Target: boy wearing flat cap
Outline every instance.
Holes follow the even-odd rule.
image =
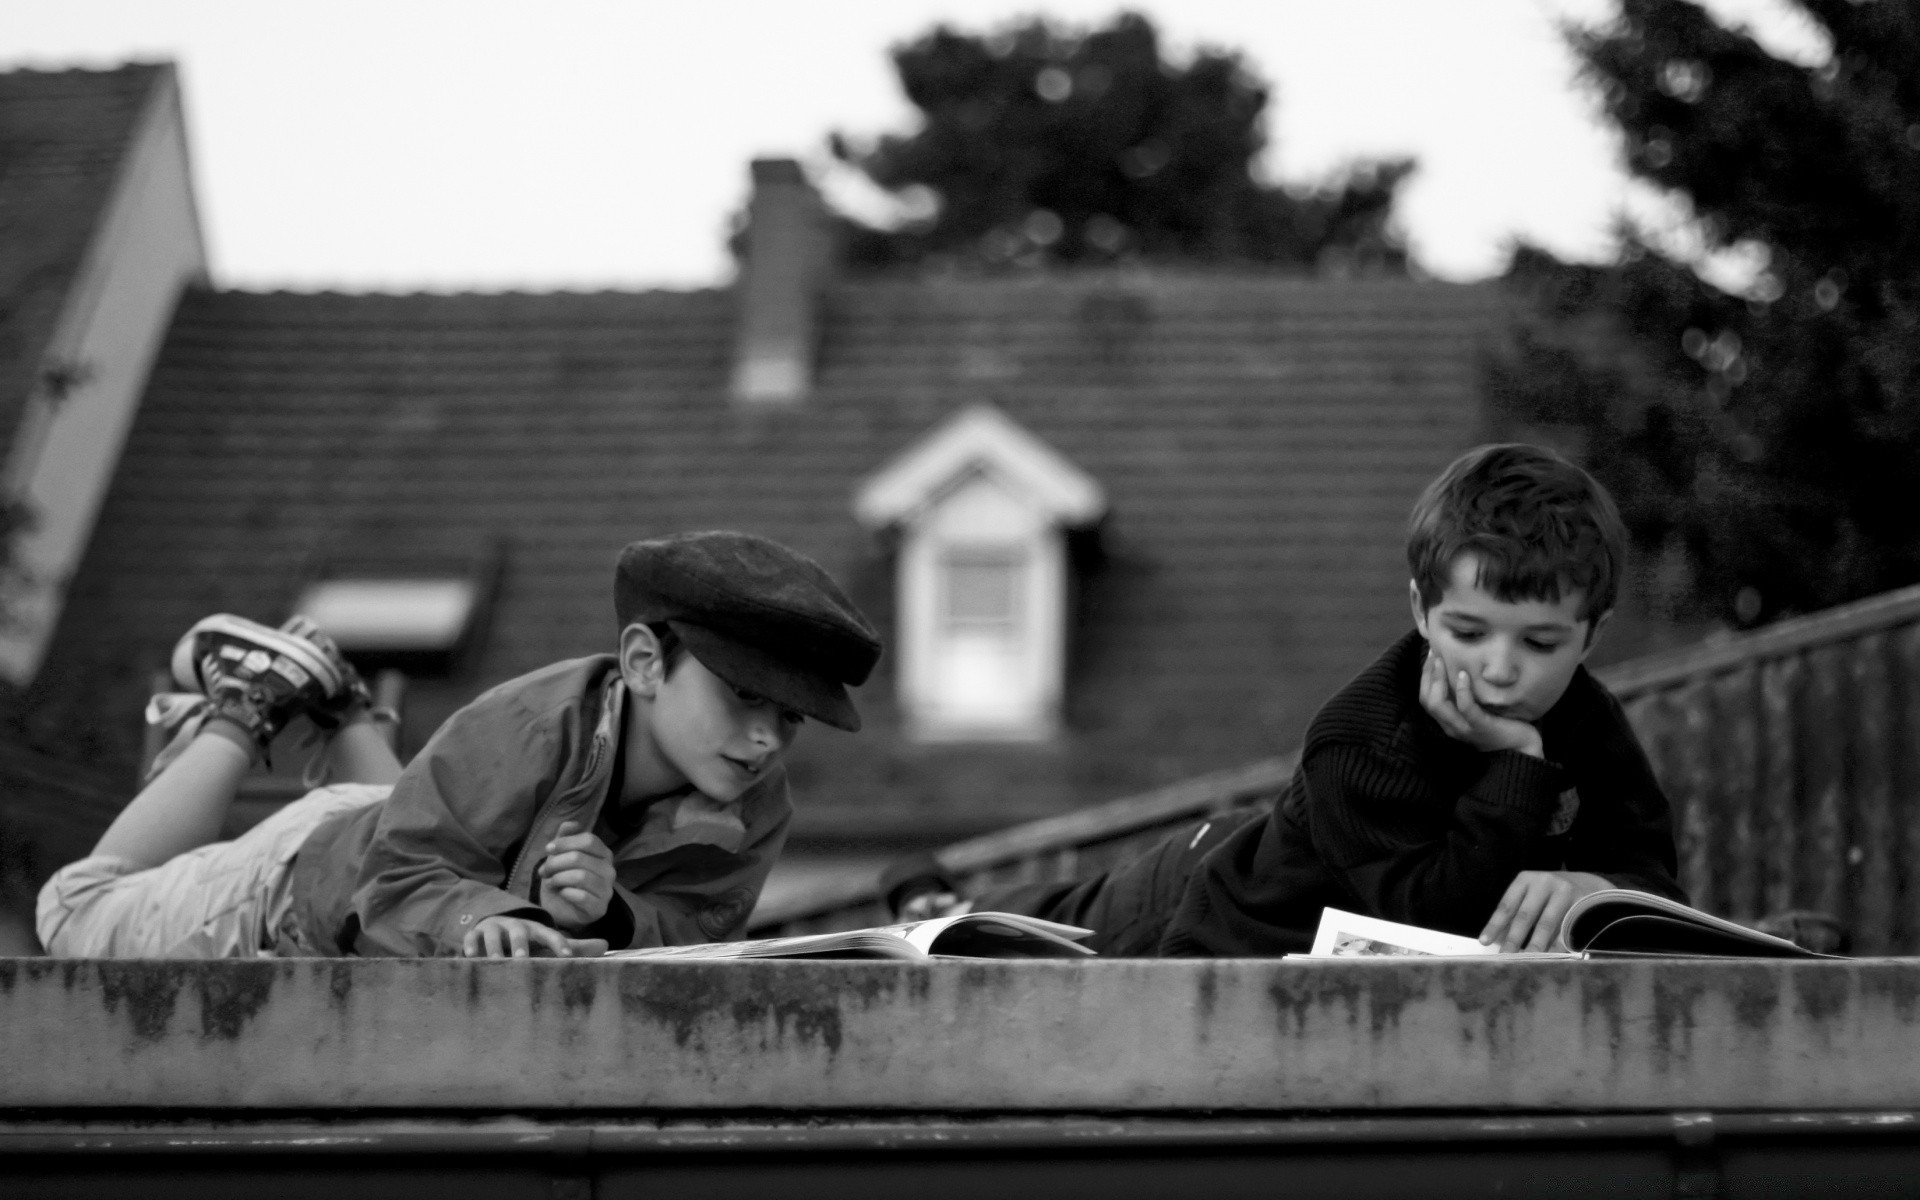
[[[638,541],[622,550],[615,573],[618,652],[557,663],[495,687],[455,714],[403,769],[374,724],[364,688],[337,648],[302,617],[275,630],[225,614],[200,621],[175,648],[174,677],[190,693],[150,707],[149,717],[178,730],[160,768],[87,857],[57,872],[40,894],[37,931],[51,953],[70,956],[451,955],[478,957],[599,954],[606,949],[707,942],[739,936],[787,832],[791,811],[782,759],[806,717],[849,731],[860,726],[846,687],[864,682],[880,654],[879,638],[820,566],[764,537],[715,531]],[[340,782],[309,793],[231,843],[214,840],[242,774],[295,714],[334,731],[326,759]]]

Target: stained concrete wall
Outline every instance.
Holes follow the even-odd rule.
[[[1920,1106],[1920,962],[1391,961],[723,963],[381,961],[111,962],[0,959],[0,1106],[568,1109],[1146,1110],[1151,1109],[1830,1109]]]

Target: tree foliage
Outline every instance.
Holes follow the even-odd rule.
[[[1628,227],[1617,263],[1578,267],[1523,248],[1508,274],[1538,305],[1490,376],[1495,400],[1521,421],[1578,426],[1589,462],[1618,496],[1637,541],[1684,567],[1690,611],[1747,625],[1917,581],[1920,577],[1920,144],[1920,5],[1894,1],[1798,0],[1830,37],[1831,57],[1815,67],[1782,60],[1686,0],[1624,0],[1614,23],[1570,34],[1636,175],[1686,201],[1701,245],[1740,256],[1753,267],[1751,286],[1736,296],[1705,282],[1689,263]],[[1608,343],[1622,333],[1635,352],[1623,359]]]
[[[1249,169],[1266,144],[1262,125],[1270,93],[1236,53],[1204,49],[1183,65],[1164,58],[1155,28],[1143,17],[1125,13],[1105,27],[1085,32],[1033,18],[981,37],[939,27],[891,52],[905,94],[924,117],[921,129],[860,144],[837,133],[831,142],[836,155],[906,202],[911,217],[895,230],[853,224],[848,231],[849,258],[855,265],[876,266],[943,261],[987,266],[1094,263],[1136,258],[1404,271],[1406,249],[1389,224],[1396,189],[1413,168],[1409,161],[1360,164],[1326,187],[1294,191],[1259,183]]]

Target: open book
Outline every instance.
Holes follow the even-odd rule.
[[[1563,917],[1550,953],[1560,956],[1605,957],[1650,956],[1688,957],[1832,958],[1787,941],[1650,893],[1628,889],[1603,889],[1578,899]],[[1404,955],[1471,956],[1497,953],[1497,948],[1470,938],[1326,908],[1309,957]]]
[[[746,941],[611,951],[608,958],[643,958],[653,960],[704,960],[754,958],[831,958],[916,960],[947,957],[970,958],[1078,958],[1096,954],[1076,940],[1091,935],[1091,930],[1021,915],[993,912],[974,912],[937,919],[848,931]]]
[[[1839,956],[1811,951],[1787,940],[1700,911],[1664,897],[1629,889],[1604,889],[1577,900],[1563,919],[1559,941],[1568,949],[1591,956],[1639,955],[1834,959]]]

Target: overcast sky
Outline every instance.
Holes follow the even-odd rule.
[[[180,63],[200,210],[220,284],[252,288],[412,289],[708,286],[731,274],[723,243],[727,216],[742,203],[750,157],[787,154],[811,163],[842,204],[873,205],[854,179],[832,175],[822,145],[831,129],[862,134],[909,129],[914,113],[899,94],[886,50],[941,21],[976,32],[1032,12],[1080,23],[1105,23],[1122,5],[1081,0],[538,0],[0,0],[0,66],[101,65],[138,57]],[[1355,158],[1413,155],[1420,163],[1399,213],[1418,259],[1443,278],[1470,279],[1499,269],[1512,236],[1523,235],[1568,256],[1602,256],[1612,215],[1632,198],[1555,24],[1604,18],[1610,0],[1157,0],[1125,6],[1150,15],[1177,54],[1203,44],[1238,49],[1275,90],[1266,174],[1277,181],[1313,182]],[[1750,25],[1776,51],[1814,59],[1821,42],[1782,0],[1712,0],[1709,8]]]

